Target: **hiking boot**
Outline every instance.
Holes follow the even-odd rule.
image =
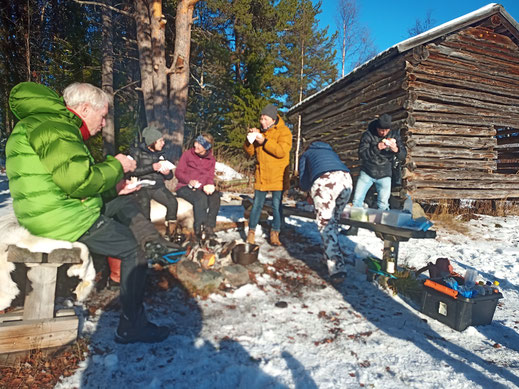
[[[270,244],[274,246],[282,246],[282,244],[279,239],[279,231],[275,231],[273,229],[270,233]]]
[[[347,236],[357,236],[358,232],[358,227],[351,226],[348,230],[341,230],[341,232],[340,233]]]
[[[148,343],[156,343],[161,342],[169,336],[170,331],[168,327],[162,326],[158,326],[155,324],[148,321],[145,317],[137,321],[137,323],[132,323],[122,315],[117,329],[115,332],[115,342],[122,344],[135,343],[139,342]]]
[[[105,287],[109,290],[114,291],[120,290],[120,282],[118,282],[114,280],[110,277],[108,280],[107,287]]]
[[[336,284],[341,283],[347,278],[347,274],[345,271],[341,271],[331,275],[330,278],[332,282],[332,283]]]
[[[186,251],[183,247],[178,248],[178,246],[179,245],[175,245],[177,248],[169,247],[162,244],[158,242],[148,242],[145,246],[145,254],[146,258],[150,260],[153,263],[159,263],[165,265],[171,263],[164,259],[164,256],[169,255],[173,256],[173,254],[179,253],[179,256],[182,256]]]
[[[205,231],[206,230],[199,229],[201,230],[195,230],[195,241],[198,243],[205,241],[207,239],[207,235]]]
[[[206,239],[216,238],[216,233],[214,232],[214,228],[209,226],[205,226],[204,229],[204,231],[206,235]]]
[[[246,243],[253,244],[255,244],[255,230],[253,230],[249,229],[247,236]]]
[[[169,239],[170,241],[174,241],[173,237],[176,235],[177,231],[177,224],[176,220],[167,220],[165,224],[166,224],[166,235]]]

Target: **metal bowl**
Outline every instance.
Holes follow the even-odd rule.
[[[247,265],[252,263],[258,260],[259,249],[259,245],[253,244],[243,243],[235,246],[232,250],[231,256],[234,263],[243,265]]]

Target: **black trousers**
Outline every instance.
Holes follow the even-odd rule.
[[[134,200],[128,196],[120,196],[105,204],[101,215],[86,233],[81,236],[78,240],[86,245],[92,253],[113,257],[121,259],[121,268],[120,297],[123,313],[130,322],[136,322],[139,315],[143,312],[142,308],[144,295],[147,266],[147,262],[140,242],[144,235],[148,236],[154,233],[148,228],[155,229],[151,223],[147,225],[143,222],[144,218]],[[145,233],[137,235],[139,227]]]
[[[178,202],[175,196],[165,186],[161,186],[156,188],[142,188],[134,194],[138,201],[141,208],[143,214],[149,219],[150,217],[150,203],[151,199],[152,199],[163,205],[167,208],[166,219],[168,221],[172,221],[177,219]]]
[[[194,219],[194,228],[195,232],[200,232],[202,225],[215,228],[216,224],[216,220],[220,207],[220,200],[221,194],[217,190],[210,195],[205,194],[202,190],[193,190],[187,186],[184,186],[177,190],[177,196],[184,199],[193,205]]]

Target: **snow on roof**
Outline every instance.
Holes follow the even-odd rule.
[[[288,110],[287,116],[299,110],[302,106],[348,79],[352,78],[355,74],[380,60],[380,58],[392,56],[409,50],[415,47],[435,39],[446,34],[456,31],[473,24],[494,14],[499,13],[516,29],[519,31],[519,25],[501,4],[491,3],[483,7],[467,14],[452,20],[394,45],[352,70],[351,72],[312,95],[303,100]]]

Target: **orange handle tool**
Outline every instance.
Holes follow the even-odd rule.
[[[457,299],[458,291],[452,289],[448,287],[430,280],[431,279],[427,279],[424,284],[424,285],[450,296],[454,298],[455,299]]]

